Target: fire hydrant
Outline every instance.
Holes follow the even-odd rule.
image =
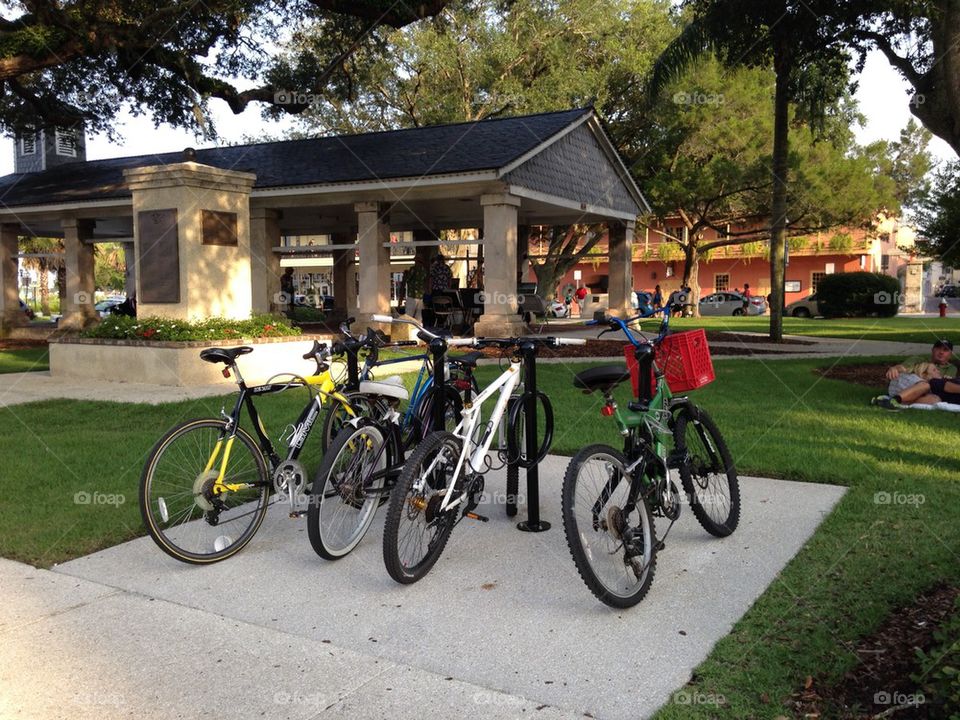
[[[947,303],[945,298],[941,297],[939,305],[939,317],[946,317],[947,311]]]

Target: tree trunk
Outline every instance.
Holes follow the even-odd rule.
[[[688,302],[692,305],[693,317],[700,317],[699,308],[700,289],[699,280],[699,253],[695,242],[691,242],[688,246],[684,248],[685,260],[682,283],[683,285],[691,288],[691,292],[688,298]]]
[[[559,258],[551,262],[549,258],[543,262],[531,263],[531,268],[534,272],[537,278],[537,295],[549,302],[553,300],[557,289],[557,285],[569,269],[566,263],[558,262]]]
[[[46,258],[40,258],[39,270],[40,300],[41,313],[48,318],[50,314],[49,299],[49,279],[48,262]]]
[[[789,140],[788,135],[789,105],[788,84],[789,72],[782,61],[777,63],[775,99],[775,115],[773,157],[773,182],[771,239],[770,246],[771,294],[770,338],[775,342],[781,342],[783,336],[782,323],[785,271],[784,262],[785,256],[787,197],[787,181]]]

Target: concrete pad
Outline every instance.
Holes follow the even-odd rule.
[[[57,567],[56,571],[218,614],[313,641],[329,640],[334,645],[570,712],[605,718],[644,718],[664,704],[801,547],[846,490],[840,487],[742,477],[742,520],[736,534],[720,541],[707,535],[688,511],[676,523],[658,560],[657,577],[646,600],[629,611],[613,611],[595,600],[578,576],[564,538],[559,507],[560,484],[568,459],[550,456],[541,465],[542,517],[554,524],[550,532],[521,534],[499,505],[481,506],[479,511],[491,517],[489,524],[466,521],[456,528],[440,561],[426,578],[412,586],[395,585],[383,569],[380,520],[353,554],[335,563],[322,561],[309,547],[304,520],[290,521],[283,507],[274,507],[254,541],[239,555],[213,567],[190,567],[171,560],[146,537]],[[495,501],[502,499],[505,487],[503,471],[487,475],[487,496]]]
[[[0,407],[53,399],[67,399],[158,404],[235,393],[237,387],[231,382],[226,381],[212,385],[188,387],[174,387],[151,384],[114,382],[102,380],[83,380],[53,377],[48,371],[0,374]]]

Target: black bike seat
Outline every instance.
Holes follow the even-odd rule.
[[[241,346],[233,348],[211,348],[201,351],[200,358],[205,361],[213,363],[217,363],[222,362],[229,365],[234,363],[237,357],[252,352],[254,348],[247,346]]]
[[[623,365],[609,365],[589,369],[576,374],[574,378],[574,386],[589,392],[600,390],[607,391],[624,381],[630,379],[630,371]]]
[[[449,361],[455,364],[472,367],[476,367],[478,361],[483,355],[480,351],[475,351],[464,355],[448,356]]]

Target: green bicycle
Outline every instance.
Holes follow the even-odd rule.
[[[574,386],[588,393],[600,391],[605,399],[601,414],[613,418],[624,441],[623,451],[599,443],[583,448],[569,463],[563,482],[562,511],[567,543],[582,579],[597,598],[615,608],[635,606],[647,594],[654,577],[658,552],[685,502],[671,472],[675,470],[694,516],[708,533],[723,538],[736,530],[740,515],[739,485],[735,466],[718,427],[706,412],[684,396],[673,396],[654,354],[668,335],[669,311],[661,308],[626,320],[609,317],[586,324],[609,326],[602,334],[622,329],[630,343],[638,375],[636,386],[638,400],[629,402],[624,412],[613,398],[613,388],[632,376],[624,365],[596,367],[575,375]],[[627,325],[660,312],[664,315],[658,336],[652,340],[634,334]],[[656,537],[655,516],[670,522],[662,537]]]

